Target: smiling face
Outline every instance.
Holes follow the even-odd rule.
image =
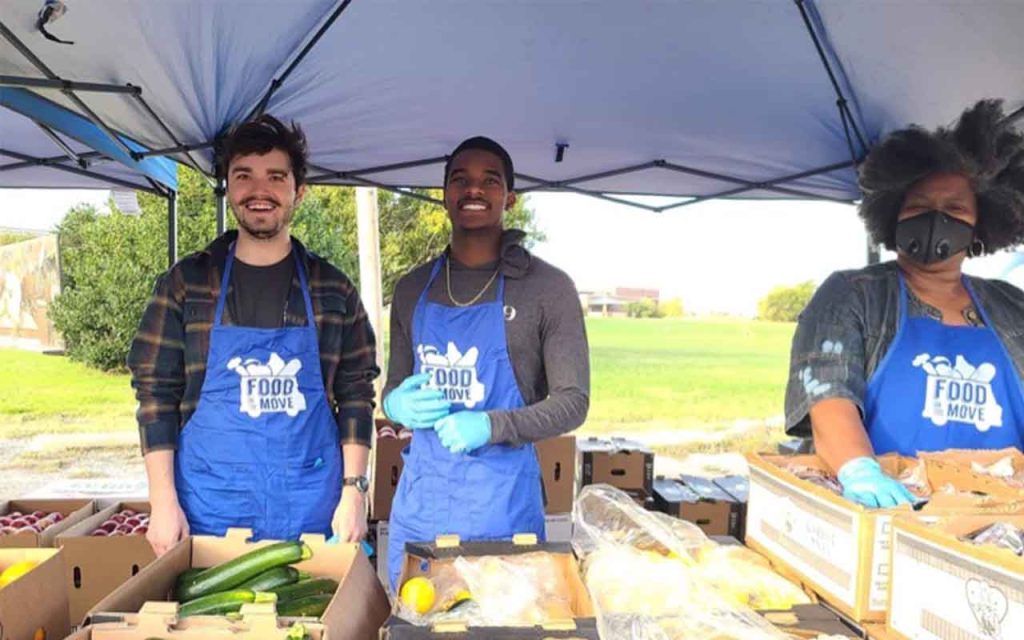
[[[516,193],[508,191],[501,158],[487,151],[475,149],[460,152],[452,159],[446,183],[444,195],[445,205],[455,230],[475,230],[496,227],[501,228],[503,212],[515,205]]]
[[[305,185],[296,188],[295,179],[288,154],[278,149],[273,149],[265,154],[254,154],[235,156],[229,163],[227,175],[227,196],[242,233],[259,240],[269,240],[278,236],[282,231],[286,233],[295,210],[299,205],[305,192]]]

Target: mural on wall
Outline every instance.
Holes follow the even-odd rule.
[[[60,291],[60,280],[57,239],[54,234],[0,247],[0,342],[12,342],[16,345],[31,346],[45,348],[61,348],[61,340],[48,316],[48,308]]]

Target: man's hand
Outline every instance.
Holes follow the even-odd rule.
[[[489,443],[492,435],[490,420],[487,413],[474,411],[462,411],[447,416],[437,421],[434,427],[443,446],[447,448],[452,454],[470,453]]]
[[[169,550],[185,537],[189,536],[189,526],[185,515],[177,500],[153,503],[148,531],[145,536],[157,557],[161,556]]]
[[[433,428],[435,422],[449,414],[451,405],[441,390],[424,386],[429,383],[431,376],[428,372],[407,377],[402,383],[385,397],[383,403],[384,413],[393,421],[411,429]]]
[[[333,516],[332,525],[334,536],[331,540],[343,543],[359,542],[364,539],[367,533],[367,517],[365,496],[354,486],[343,487],[341,498]]]

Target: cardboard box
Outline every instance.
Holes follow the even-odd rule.
[[[743,538],[745,514],[745,503],[742,503],[720,487],[711,479],[683,474],[680,478],[684,484],[698,495],[702,500],[715,505],[721,505],[725,507],[725,524],[727,528],[727,534],[739,539]]]
[[[653,471],[654,455],[652,451],[640,443],[624,439],[614,438],[607,440],[592,437],[577,442],[581,461],[580,486],[603,483],[623,490],[632,495],[647,497],[652,496],[654,475]]]
[[[566,513],[571,511],[577,490],[576,481],[576,439],[572,436],[564,436],[541,441],[535,444],[542,475],[542,489],[545,500],[545,513]],[[389,520],[393,501],[404,464],[402,452],[410,444],[410,438],[378,437],[373,450],[372,472],[370,476],[371,487],[370,514],[371,519],[379,521]],[[378,429],[391,423],[378,420]]]
[[[177,620],[176,603],[158,602],[147,602],[139,613],[126,616],[123,621],[90,625],[69,636],[66,640],[148,640],[155,637],[164,640],[204,640],[221,637],[236,640],[286,640],[290,623],[278,619],[274,606],[270,604],[243,605],[240,620],[235,621],[207,616]],[[326,630],[323,624],[302,622],[312,640],[328,640]]]
[[[750,466],[750,495],[747,521],[746,544],[810,587],[821,597],[857,622],[883,622],[888,608],[890,532],[892,515],[913,513],[909,506],[885,510],[869,510],[808,481],[800,480],[780,466],[790,462],[823,470],[828,467],[816,456],[771,456],[748,454]],[[1013,511],[1020,507],[1007,503],[1003,498],[935,496],[921,512],[942,515],[998,510]],[[884,455],[879,462],[889,475],[897,475],[917,460]],[[962,491],[976,490],[978,485],[936,473],[928,478],[933,487],[950,483]]]
[[[541,441],[535,444],[542,475],[542,488],[544,493],[546,514],[559,514],[571,512],[577,491],[576,480],[577,459],[576,438],[572,436],[562,436]]]
[[[703,498],[692,489],[678,481],[671,479],[659,478],[654,481],[653,492],[657,510],[697,525],[709,536],[729,536],[734,535],[731,524],[732,503],[711,501]]]
[[[34,638],[38,629],[43,629],[47,638],[64,638],[71,630],[68,614],[68,602],[64,587],[63,553],[55,549],[9,548],[0,550],[0,572],[17,562],[30,561],[38,563],[35,568],[0,590],[0,640],[28,640]]]
[[[359,640],[376,638],[379,627],[387,617],[389,608],[387,597],[368,560],[358,544],[326,544],[323,535],[307,535],[302,538],[313,551],[312,559],[296,564],[296,568],[320,577],[330,577],[339,581],[339,588],[320,621],[330,630],[332,640]],[[147,601],[169,601],[177,576],[189,568],[215,566],[274,541],[248,542],[251,533],[246,530],[229,530],[225,537],[191,536],[150,564],[95,606],[88,615],[90,623],[125,620],[125,614],[138,613]]]
[[[150,513],[149,502],[125,502],[111,505],[66,530],[57,536],[56,545],[64,549],[67,591],[69,595],[71,621],[78,625],[93,606],[155,559],[155,555],[144,535],[100,537],[90,535],[94,530],[111,516],[126,508],[142,513]]]
[[[549,553],[561,566],[568,588],[569,605],[574,617],[570,619],[553,621],[542,626],[528,627],[472,627],[456,621],[433,627],[416,627],[399,616],[399,602],[395,603],[393,611],[381,632],[381,639],[396,640],[418,638],[453,638],[528,639],[567,638],[598,639],[592,603],[580,576],[580,571],[571,547],[567,544],[538,543],[534,535],[517,536],[512,542],[479,542],[461,543],[457,536],[442,536],[432,543],[408,543],[404,564],[399,579],[399,585],[415,576],[431,574],[437,566],[453,563],[458,557],[509,556],[539,552]]]
[[[50,513],[58,512],[65,516],[63,520],[39,533],[31,532],[0,535],[0,548],[22,548],[53,547],[56,537],[65,530],[95,513],[95,502],[90,499],[72,499],[68,500],[52,499],[13,500],[0,502],[0,514],[5,515],[16,510],[24,514],[39,511]]]
[[[825,634],[830,638],[864,638],[862,634],[848,626],[836,613],[819,604],[796,605],[789,610],[775,611],[757,611],[775,626],[793,637],[816,640]]]
[[[410,438],[378,437],[373,450],[374,457],[371,478],[371,499],[370,512],[372,520],[388,520],[399,480],[404,464],[401,452],[410,444]]]
[[[1024,514],[1014,515],[989,515],[946,518],[931,522],[919,517],[898,517],[894,520],[893,533],[890,616],[886,625],[892,637],[902,640],[948,640],[968,638],[1008,640],[1024,638],[1024,559],[1009,550],[994,546],[973,544],[960,538],[997,522],[1006,522],[1024,529]]]
[[[545,534],[546,542],[551,543],[567,543],[571,542],[573,530],[573,522],[571,513],[563,513],[561,514],[550,514],[545,516]]]
[[[920,453],[919,457],[924,460],[929,473],[941,473],[946,477],[962,481],[971,481],[983,491],[990,495],[1005,497],[1009,499],[1017,499],[1024,489],[1008,485],[1003,479],[993,476],[974,472],[972,462],[987,467],[1008,458],[1015,474],[1024,474],[1024,453],[1014,447],[1000,450],[950,450],[939,452]]]
[[[713,480],[716,485],[734,498],[739,505],[738,509],[739,517],[737,536],[740,540],[745,539],[746,533],[747,506],[749,494],[749,479],[745,476],[723,476]]]

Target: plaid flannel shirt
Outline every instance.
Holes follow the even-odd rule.
[[[210,337],[223,270],[230,244],[237,238],[237,231],[228,231],[201,251],[182,259],[159,278],[132,345],[127,361],[138,403],[137,417],[143,454],[158,449],[176,449],[179,433],[196,409],[205,377]],[[371,445],[373,428],[374,382],[380,371],[376,364],[375,335],[355,287],[348,277],[323,259],[309,252],[295,238],[291,239],[306,270],[319,341],[321,369],[328,400],[334,412],[342,444]],[[308,322],[297,272],[294,276],[285,316],[285,327],[302,327]],[[232,324],[227,304],[221,321]]]

